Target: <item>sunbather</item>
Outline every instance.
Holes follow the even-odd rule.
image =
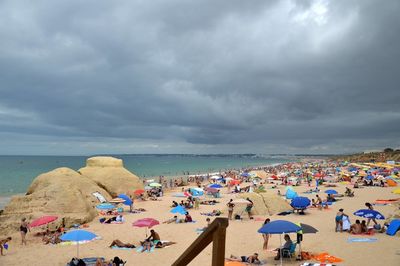
[[[200,213],[201,215],[210,216],[219,216],[223,213],[221,211],[217,210],[213,210],[212,212],[204,213]]]
[[[355,223],[356,224],[351,225],[349,232],[353,234],[361,234],[362,232],[362,227],[360,222],[361,221],[357,219]]]
[[[169,246],[175,244],[176,244],[176,242],[168,241],[159,241],[155,246],[155,248],[163,248],[167,246]]]
[[[247,256],[240,256],[240,257],[232,255],[228,258],[226,259],[229,261],[235,261],[248,263],[253,264],[261,264],[260,260],[258,258],[258,253],[254,253],[253,255]]]
[[[154,246],[153,242],[147,239],[145,241],[141,242],[141,246],[143,247],[141,252],[149,251],[150,252],[152,247]]]
[[[133,244],[128,243],[124,243],[118,239],[112,241],[109,247],[110,247],[110,248],[114,246],[124,248],[135,248],[135,245]]]
[[[162,223],[165,224],[176,223],[178,218],[176,217],[178,216],[174,216],[174,217],[167,220]]]

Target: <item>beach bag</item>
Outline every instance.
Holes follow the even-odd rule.
[[[104,223],[106,219],[107,218],[100,218],[99,221],[100,223]]]
[[[381,230],[381,225],[379,224],[375,224],[374,227],[375,230]]]
[[[235,220],[240,220],[241,218],[241,216],[237,214],[235,216]]]

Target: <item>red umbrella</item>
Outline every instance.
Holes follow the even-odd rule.
[[[271,178],[275,180],[278,180],[278,176],[274,175],[272,175]]]
[[[140,219],[132,223],[134,224],[131,225],[138,227],[146,227],[146,238],[147,236],[147,228],[150,228],[154,226],[159,224],[159,221],[152,218],[142,218],[144,219]]]
[[[35,227],[47,224],[52,222],[58,219],[58,217],[56,216],[44,216],[42,217],[37,219],[31,222],[29,226],[31,227]]]
[[[140,195],[144,193],[146,191],[142,189],[138,189],[134,191],[135,196],[136,195]]]
[[[138,227],[145,227],[150,228],[154,226],[159,224],[159,221],[152,218],[142,218],[144,219],[140,219],[132,223],[134,224],[131,225]]]
[[[231,180],[230,183],[232,185],[236,185],[241,183],[241,181],[239,180]]]

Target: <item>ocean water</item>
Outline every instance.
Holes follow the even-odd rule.
[[[250,154],[240,155],[186,155],[173,154],[169,155],[111,155],[114,157],[123,159],[125,168],[142,178],[156,177],[161,175],[168,176],[182,176],[184,172],[194,174],[216,172],[228,169],[234,169],[275,164],[296,160],[299,157],[279,156],[262,156]],[[16,194],[25,193],[28,187],[36,176],[59,167],[68,167],[75,170],[85,166],[87,157],[83,156],[0,156],[0,205],[4,205],[4,201],[10,196]]]

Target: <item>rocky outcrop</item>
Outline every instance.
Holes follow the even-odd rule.
[[[264,193],[248,193],[240,194],[240,197],[245,199],[248,198],[253,201],[254,205],[251,213],[255,215],[273,215],[285,211],[292,210],[292,208],[286,200],[279,196],[271,193],[266,192]]]
[[[20,219],[25,216],[29,222],[44,215],[56,215],[60,218],[55,222],[61,224],[63,221],[65,226],[69,227],[77,223],[82,224],[92,221],[97,215],[97,211],[94,206],[98,204],[98,200],[91,194],[94,192],[99,192],[108,199],[112,198],[105,190],[100,187],[92,180],[69,168],[58,168],[49,172],[40,175],[32,182],[25,196],[14,196],[4,210],[0,218],[0,233],[15,231],[18,229]]]
[[[137,176],[129,171],[123,167],[123,160],[111,157],[100,157],[94,157],[87,159],[86,167],[80,169],[79,172],[83,175],[89,178],[109,193],[112,197],[116,197],[118,194],[122,193],[129,194],[129,192],[134,190],[143,188],[143,184]]]

